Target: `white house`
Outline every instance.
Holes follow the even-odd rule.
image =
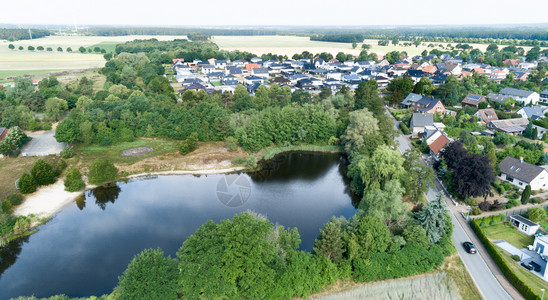
[[[513,88],[505,87],[507,88],[502,89],[499,94],[509,96],[513,98],[515,100],[519,102],[523,102],[523,105],[536,104],[539,100],[540,97],[538,93],[526,90],[524,90]]]
[[[510,216],[510,220],[514,226],[515,226],[519,229],[518,230],[530,236],[534,235],[539,229],[540,225],[531,221],[528,219],[519,215],[512,215],[514,216]]]
[[[517,159],[509,156],[499,163],[500,172],[498,176],[501,180],[505,180],[518,187],[524,189],[527,185],[531,185],[531,190],[546,190],[548,187],[548,171],[541,167],[525,162],[521,159]]]
[[[546,103],[548,103],[548,89],[544,89],[546,90],[541,91],[540,96],[540,101]]]
[[[528,118],[535,119],[535,120],[544,118],[544,107],[539,105],[534,105],[536,106],[526,106],[517,111],[517,114],[521,115],[523,119],[524,118]]]
[[[533,246],[533,251],[537,252],[544,260],[547,260],[548,256],[548,236],[546,235],[536,234]],[[544,280],[548,281],[548,266],[546,266],[541,270],[541,274]]]

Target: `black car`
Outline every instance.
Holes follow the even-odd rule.
[[[533,261],[532,260],[529,264],[533,267],[536,272],[540,272],[541,270],[541,266],[537,263]]]
[[[475,247],[472,243],[467,241],[468,242],[464,242],[463,245],[464,248],[468,253],[473,254],[477,253],[477,251]]]
[[[533,270],[535,268],[529,263],[522,262],[521,265],[527,269],[529,270]]]

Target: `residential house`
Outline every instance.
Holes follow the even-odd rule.
[[[498,176],[501,180],[507,181],[519,188],[524,189],[527,185],[531,185],[531,190],[544,190],[548,188],[548,172],[545,168],[528,163],[522,159],[518,159],[508,156],[499,163],[500,172]]]
[[[231,66],[233,67],[229,67],[226,69],[228,74],[232,75],[236,77],[243,77],[244,75],[241,68]]]
[[[533,245],[533,251],[537,252],[539,254],[543,257],[548,257],[548,235],[536,235],[535,238]],[[548,271],[543,274],[545,280],[548,279]]]
[[[489,122],[498,120],[498,116],[496,114],[495,110],[492,108],[487,108],[485,109],[480,109],[473,115],[480,119],[483,124],[484,122],[484,124]]]
[[[514,80],[518,82],[526,81],[528,77],[528,73],[524,72],[514,71],[516,72],[512,72],[513,76],[514,76]]]
[[[533,119],[535,120],[544,118],[544,107],[539,105],[535,105],[537,106],[526,106],[517,111],[517,114],[519,114],[524,118],[528,118]]]
[[[420,70],[407,70],[407,76],[411,78],[415,83],[419,82],[422,77],[426,77],[427,75],[424,71]]]
[[[448,75],[446,75],[440,74],[442,75],[437,75],[430,78],[432,82],[433,85],[440,85],[444,84],[448,77]]]
[[[544,103],[548,103],[548,89],[543,90],[540,94],[539,99],[539,100]]]
[[[262,63],[262,59],[257,57],[254,57],[250,59],[250,62],[254,64],[257,64]]]
[[[419,101],[413,103],[411,106],[416,112],[421,112],[433,114],[437,112],[443,115],[445,110],[444,106],[440,100],[433,97],[427,97],[423,96]]]
[[[483,102],[487,102],[486,97],[481,95],[470,93],[462,100],[462,105],[464,106],[468,106],[478,108],[479,103]]]
[[[201,65],[200,67],[202,74],[208,74],[216,71],[215,67],[213,65],[205,64],[206,65]]]
[[[317,69],[322,68],[323,68],[326,63],[323,59],[319,58],[315,59],[314,59],[313,63]]]
[[[497,120],[489,121],[486,125],[487,129],[493,130],[505,133],[512,135],[522,135],[529,122],[526,118],[515,118],[511,119]]]
[[[422,134],[425,130],[425,126],[434,126],[433,118],[433,114],[429,113],[413,113],[413,114],[410,121],[410,128],[412,132],[413,136],[414,135]]]
[[[281,76],[277,76],[279,77],[276,77],[269,81],[272,83],[274,83],[278,85],[287,85],[291,84],[291,81]]]
[[[269,70],[266,68],[260,67],[256,67],[258,68],[254,68],[251,70],[251,74],[258,77],[267,78],[269,75]]]
[[[508,67],[512,66],[513,67],[517,67],[521,62],[521,60],[519,59],[508,59],[504,60],[503,64]]]
[[[244,80],[244,82],[246,86],[250,86],[256,84],[264,84],[264,78],[262,77],[260,77],[252,75],[247,77]]]
[[[437,71],[438,70],[436,66],[432,65],[427,65],[429,66],[424,66],[422,69],[423,72],[428,74],[429,76],[434,75]]]
[[[493,93],[489,93],[487,96],[487,98],[494,102],[500,103],[502,104],[506,103],[507,100],[511,98],[512,97],[508,95],[504,95]]]
[[[539,229],[540,225],[520,215],[513,215],[509,217],[512,224],[512,225],[517,227],[519,231],[520,231],[530,236],[534,235]]]
[[[383,76],[376,76],[375,79],[376,80],[379,87],[379,88],[383,88],[387,87],[388,84],[390,80],[387,77]]]
[[[522,105],[536,104],[539,100],[539,94],[535,92],[526,90],[524,90],[513,88],[506,87],[500,91],[501,96],[502,95],[506,95],[511,97],[515,100],[524,104]]]
[[[214,63],[215,67],[221,69],[225,69],[230,62],[230,60],[215,60]]]
[[[431,156],[436,159],[439,159],[439,155],[441,150],[448,144],[450,143],[450,141],[445,135],[441,134],[429,145],[430,153]]]
[[[407,108],[412,106],[412,104],[420,100],[424,96],[414,93],[410,93],[401,103],[400,105],[404,108]]]
[[[251,70],[252,72],[252,69],[260,67],[259,64],[255,63],[249,63],[245,64],[245,69],[250,72]]]
[[[492,67],[485,70],[488,72],[486,72],[489,79],[497,81],[500,81],[506,78],[509,73],[509,70],[506,68]]]
[[[238,81],[236,77],[232,75],[226,75],[224,76],[223,76],[221,81],[223,85],[237,85],[238,83]]]

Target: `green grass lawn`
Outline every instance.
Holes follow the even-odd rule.
[[[105,49],[107,53],[110,52],[115,52],[116,45],[117,45],[121,42],[101,42],[90,46],[86,48],[88,49],[90,48],[92,49],[96,47],[98,47],[102,49]]]
[[[519,248],[520,249],[526,248],[528,245],[532,245],[534,241],[534,237],[527,235],[518,231],[516,227],[509,225],[510,223],[504,224],[498,224],[481,228],[483,231],[490,240],[497,240],[502,239]]]
[[[89,163],[96,159],[107,159],[114,163],[125,163],[130,164],[148,157],[151,157],[177,151],[179,147],[179,143],[177,141],[161,139],[136,139],[135,141],[122,143],[109,146],[91,145],[81,145],[74,148],[80,158]],[[138,156],[121,156],[121,151],[138,147],[152,147],[154,151]]]
[[[214,86],[220,86],[223,84],[219,81],[215,81],[210,83]]]
[[[40,75],[52,72],[64,71],[62,70],[0,70],[0,80],[11,76],[32,75]]]

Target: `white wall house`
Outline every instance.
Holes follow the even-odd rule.
[[[523,105],[535,104],[539,101],[540,97],[538,93],[530,91],[506,87],[506,88],[502,89],[499,94],[504,95],[510,96],[511,97],[515,100],[523,103]]]
[[[518,230],[530,236],[534,235],[539,229],[540,225],[531,221],[528,219],[519,215],[512,215],[514,216],[510,216],[510,220],[514,226],[515,226],[519,229]]]
[[[544,190],[548,189],[548,171],[542,167],[534,165],[509,156],[499,163],[500,172],[498,176],[501,180],[507,181],[523,190],[527,185],[531,185],[531,190]]]

